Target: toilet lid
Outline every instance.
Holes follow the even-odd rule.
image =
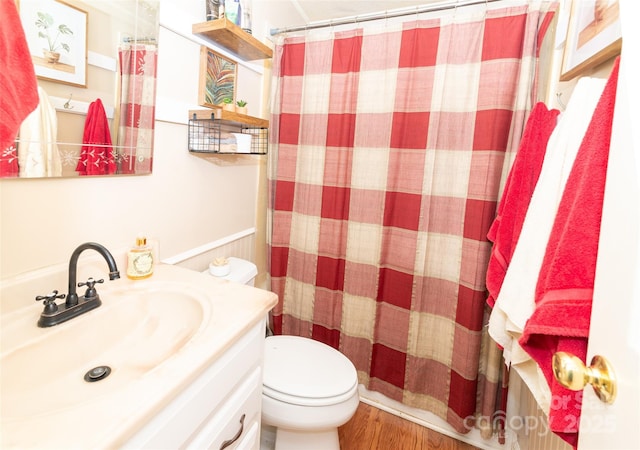
[[[327,345],[311,339],[294,336],[271,336],[266,338],[264,368],[263,393],[274,399],[298,405],[313,406],[320,406],[338,403],[351,397],[357,391],[357,372],[351,361],[338,351]]]

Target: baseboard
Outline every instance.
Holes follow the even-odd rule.
[[[511,450],[515,448],[510,445],[502,445],[498,443],[497,438],[488,441],[481,438],[479,430],[472,430],[467,434],[462,434],[457,432],[448,424],[442,419],[430,412],[410,407],[389,398],[379,393],[367,390],[363,385],[359,386],[360,401],[367,404],[407,420],[463,442],[467,443],[484,450]]]

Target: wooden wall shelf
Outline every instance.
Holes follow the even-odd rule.
[[[243,125],[256,128],[269,128],[269,120],[224,110],[220,106],[205,110],[189,110],[189,119],[206,120],[212,120],[212,113],[214,119],[222,121],[223,123]]]
[[[209,39],[213,41],[217,44],[236,54],[243,59],[249,61],[270,58],[272,57],[272,50],[250,34],[244,31],[238,26],[225,18],[194,24],[192,26],[192,33]]]

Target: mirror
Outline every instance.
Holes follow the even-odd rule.
[[[38,81],[40,106],[23,122],[14,147],[0,151],[0,159],[12,158],[12,169],[0,174],[4,178],[78,177],[83,175],[151,174],[153,159],[153,132],[155,124],[155,100],[159,14],[159,0],[17,0],[19,11]]]

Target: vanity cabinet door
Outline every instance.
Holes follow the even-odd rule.
[[[262,390],[262,367],[265,333],[265,322],[261,321],[254,326],[197,378],[165,408],[135,434],[122,448],[133,450],[167,448],[219,449],[222,443],[233,438],[241,428],[240,418],[245,415],[238,439],[228,445],[227,449],[238,449],[242,448],[259,449],[259,438],[255,446],[245,446],[246,440],[253,425],[257,424],[258,437],[260,421]]]
[[[228,450],[244,448],[257,450],[259,446],[257,435],[254,443],[250,442],[251,431],[260,425],[262,385],[262,372],[258,366],[246,379],[223,406],[217,410],[191,441],[187,444],[187,448],[195,450],[205,449],[216,450]]]

